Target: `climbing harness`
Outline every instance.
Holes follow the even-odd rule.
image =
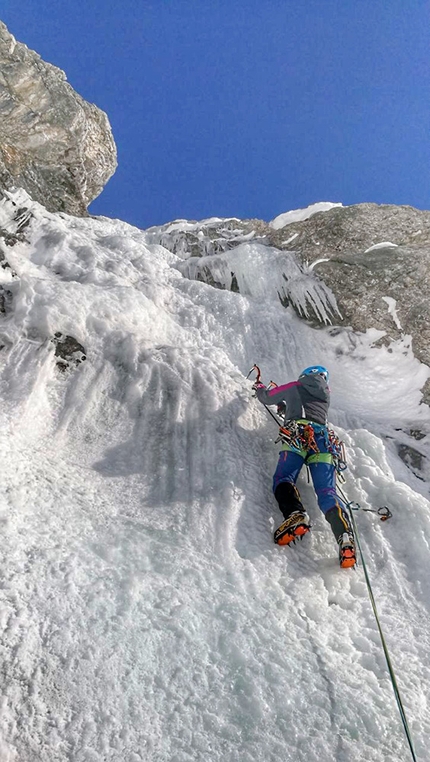
[[[299,452],[305,450],[308,452],[319,452],[318,446],[315,440],[315,428],[307,422],[294,420],[289,420],[284,425],[279,427],[279,435],[275,443],[281,442],[293,450]]]
[[[337,474],[341,474],[347,467],[344,444],[333,429],[328,429],[326,425],[319,424],[303,420],[288,420],[284,425],[279,427],[279,435],[275,442],[276,444],[280,441],[294,451],[301,452],[306,451],[309,455],[321,453],[314,436],[323,435],[326,449],[324,454],[328,453],[331,457],[331,461],[335,467]]]

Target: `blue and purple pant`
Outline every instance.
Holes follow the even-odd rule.
[[[336,507],[345,512],[345,506],[336,493],[336,471],[332,456],[328,450],[324,433],[319,433],[314,436],[319,452],[311,453],[305,450],[296,450],[285,444],[280,454],[276,470],[273,477],[273,493],[281,482],[285,482],[295,485],[301,470],[305,462],[309,468],[319,507],[324,515],[331,509]]]

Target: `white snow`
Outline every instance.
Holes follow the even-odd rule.
[[[315,266],[322,263],[330,261],[330,259],[328,258],[324,258],[324,257],[316,260],[312,263],[308,265],[307,271],[310,272],[314,269]]]
[[[399,330],[403,330],[397,313],[396,306],[396,301],[394,298],[385,296],[381,298],[388,306],[388,311],[390,315],[391,315],[396,326]]]
[[[319,212],[324,212],[336,207],[342,207],[342,203],[322,202],[317,202],[303,209],[292,210],[281,214],[272,220],[269,224],[273,229],[280,229],[291,223],[303,221],[310,218],[310,217]]]
[[[294,233],[293,235],[289,237],[289,238],[281,243],[282,246],[285,246],[289,244],[298,237],[299,234],[298,233]]]
[[[384,242],[381,242],[373,245],[367,249],[366,249],[364,253],[368,253],[379,249],[388,248],[396,248],[399,246],[396,244],[392,243],[388,241]]]
[[[419,758],[426,759],[429,733],[430,506],[427,487],[396,457],[395,428],[417,427],[430,432],[429,409],[420,404],[420,390],[430,371],[413,357],[407,337],[387,347],[374,347],[379,332],[357,335],[347,329],[313,329],[279,302],[269,264],[279,273],[280,261],[266,246],[266,262],[257,244],[241,243],[234,262],[244,293],[216,289],[192,278],[182,259],[152,243],[150,235],[118,221],[52,215],[25,199],[34,215],[23,242],[5,250],[14,271],[0,269],[0,281],[13,295],[10,310],[0,318],[0,368],[2,477],[0,483],[1,562],[0,611],[2,669],[1,760],[19,762],[334,762],[407,760],[408,753],[361,567],[354,572],[338,569],[335,544],[303,473],[299,486],[312,517],[313,529],[300,546],[286,550],[273,546],[272,531],[281,518],[271,493],[271,475],[277,460],[276,427],[252,396],[246,372],[258,361],[266,380],[291,381],[305,365],[322,362],[331,369],[332,420],[348,447],[347,495],[365,507],[389,505],[394,517],[384,524],[367,512],[356,516],[380,614]],[[59,330],[84,344],[88,360],[62,374],[56,367],[52,337]],[[14,233],[12,202],[0,204],[0,218]],[[221,276],[231,266],[230,252],[214,261]]]

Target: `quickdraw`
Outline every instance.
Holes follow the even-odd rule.
[[[333,430],[329,429],[328,434],[329,441],[328,444],[328,450],[332,455],[334,464],[339,477],[347,469],[347,465],[345,447],[344,443]]]
[[[361,510],[365,512],[373,513],[379,516],[381,521],[386,521],[392,517],[392,513],[387,506],[382,506],[376,509],[367,508],[363,508],[360,504],[356,502],[351,501],[346,503],[346,507],[353,511],[357,511]]]
[[[337,472],[340,473],[344,471],[347,467],[345,447],[344,442],[340,440],[338,436],[334,430],[328,428],[328,451],[332,454],[335,464]]]

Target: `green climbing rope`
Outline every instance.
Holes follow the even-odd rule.
[[[388,649],[380,621],[375,601],[365,560],[353,511],[353,505],[357,506],[356,510],[361,507],[356,503],[349,502],[341,489],[337,488],[341,493],[349,512],[362,565],[366,582],[368,592],[378,629],[386,661],[394,693],[397,704],[411,753],[413,761],[417,762],[410,731],[400,694]]]

